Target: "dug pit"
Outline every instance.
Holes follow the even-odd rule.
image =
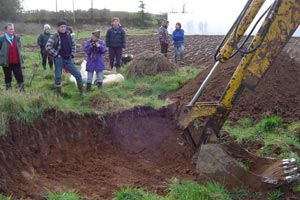
[[[52,111],[47,112],[43,118],[37,120],[31,125],[18,125],[12,121],[10,132],[0,138],[0,193],[7,194],[13,194],[14,198],[28,198],[39,199],[49,191],[61,192],[70,191],[77,191],[83,196],[91,198],[111,198],[114,192],[127,185],[141,187],[164,193],[169,185],[173,177],[194,178],[191,163],[192,152],[188,146],[182,146],[181,138],[175,127],[174,120],[169,108],[155,110],[149,107],[141,107],[103,118],[96,115],[80,116],[72,114],[68,115],[60,112]]]

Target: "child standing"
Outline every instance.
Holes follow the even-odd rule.
[[[100,40],[100,30],[95,30],[92,34],[92,35],[91,39],[86,41],[84,45],[84,51],[86,52],[87,56],[87,61],[86,70],[88,73],[87,86],[86,88],[87,92],[91,91],[92,82],[93,78],[94,71],[96,72],[97,78],[97,82],[98,88],[102,88],[103,78],[103,70],[105,70],[105,66],[104,61],[102,55],[106,53],[106,46],[104,42],[105,41]]]

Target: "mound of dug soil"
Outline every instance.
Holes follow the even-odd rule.
[[[0,136],[0,193],[9,195],[13,194],[15,199],[27,198],[40,199],[48,190],[57,192],[76,191],[90,199],[99,198],[110,199],[114,191],[118,191],[120,187],[129,185],[146,188],[163,194],[173,177],[179,177],[192,178],[193,171],[191,164],[192,152],[188,146],[181,146],[181,138],[176,129],[174,121],[170,110],[164,109],[158,111],[148,107],[144,107],[127,111],[108,117],[104,120],[95,115],[84,116],[71,115],[67,116],[62,113],[52,111],[46,114],[43,119],[39,119],[29,126],[23,126],[12,123],[10,133],[6,136]]]
[[[177,68],[174,64],[169,62],[167,58],[162,55],[161,53],[149,51],[145,51],[144,53],[138,54],[128,66],[128,68],[126,74],[127,77],[139,77],[155,75],[159,73],[171,72],[172,71],[176,70]]]
[[[244,117],[248,117],[256,120],[273,115],[280,115],[286,121],[300,120],[300,64],[295,60],[290,58],[290,56],[284,50],[274,61],[269,70],[257,87],[254,92],[249,90],[245,90],[238,101],[230,115],[230,119],[239,119]],[[222,94],[241,58],[240,57],[236,57],[228,62],[220,66],[218,70],[210,82],[200,98],[200,101],[217,101]],[[191,99],[209,72],[210,68],[209,68],[204,72],[199,74],[197,77],[186,84],[177,92],[169,96],[171,99],[178,100],[181,105],[186,105]]]

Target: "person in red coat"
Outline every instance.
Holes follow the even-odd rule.
[[[14,31],[14,25],[10,23],[8,23],[5,27],[5,31],[4,35],[0,37],[0,65],[2,66],[4,73],[5,78],[6,90],[11,90],[12,74],[13,73],[18,83],[20,91],[24,91],[24,80],[21,65],[23,63],[23,59],[21,53],[22,46],[20,38],[18,37]]]

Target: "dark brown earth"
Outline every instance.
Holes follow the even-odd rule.
[[[286,50],[291,45],[289,45],[274,61],[269,70],[265,76],[254,91],[246,89],[238,101],[229,117],[234,120],[246,117],[258,120],[267,117],[267,116],[278,115],[282,116],[285,121],[292,121],[300,119],[300,63],[295,60],[290,58]],[[200,101],[218,101],[222,94],[241,58],[236,56],[235,58],[220,66],[200,98]],[[173,94],[169,95],[170,98],[180,102],[180,105],[185,105],[190,101],[209,72],[210,67],[200,74],[194,79],[185,84],[183,87]]]
[[[155,110],[148,107],[144,107],[126,111],[104,119],[95,115],[83,116],[71,115],[67,116],[60,112],[50,111],[41,119],[29,126],[18,126],[13,123],[7,137],[0,137],[0,193],[9,194],[14,194],[14,198],[29,197],[37,200],[49,190],[59,192],[74,190],[85,196],[92,198],[100,197],[105,198],[113,197],[113,191],[118,191],[120,187],[129,185],[147,188],[153,191],[157,191],[161,194],[165,193],[173,177],[194,179],[191,163],[192,152],[189,147],[180,145],[182,143],[180,135],[176,129],[170,109]]]
[[[206,67],[211,65],[214,61],[213,56],[217,47],[222,40],[223,36],[186,36],[185,39],[186,43],[185,48],[185,63],[190,66],[197,67]],[[130,35],[126,38],[127,41],[126,48],[123,53],[131,54],[135,56],[142,53],[147,50],[149,51],[158,52],[160,51],[160,49],[157,35],[138,35],[134,36]],[[80,62],[85,56],[84,52],[79,48],[77,54],[77,58]],[[169,47],[168,59],[173,62],[173,47],[171,44]],[[85,40],[80,40],[76,42],[82,46]],[[107,64],[108,62],[108,56],[106,53],[105,58]],[[109,67],[109,65],[106,66]]]
[[[79,116],[74,114],[67,115],[57,111],[48,111],[42,119],[38,119],[31,125],[18,124],[12,121],[7,136],[0,136],[0,193],[13,194],[15,199],[26,198],[39,199],[49,190],[59,192],[71,190],[75,190],[84,196],[91,198],[111,198],[120,187],[128,185],[146,188],[164,195],[173,177],[178,177],[182,179],[196,179],[196,175],[193,170],[191,148],[183,144],[180,134],[176,128],[176,103],[174,105],[158,110],[147,107],[137,108],[110,116],[100,117],[96,115]],[[278,114],[288,121],[299,120],[300,116],[300,105],[299,63],[295,57],[296,47],[293,39],[288,46],[275,61],[271,68],[254,93],[246,90],[230,117],[235,120],[245,116],[257,120],[269,115]],[[187,36],[186,41],[186,64],[196,67],[207,68],[212,67],[214,50],[223,37],[217,36]],[[218,100],[240,58],[236,58],[222,66],[203,95],[203,100]],[[129,36],[126,53],[137,54],[145,50],[158,51],[157,36]],[[187,103],[198,88],[206,75],[207,71],[187,83],[177,92],[168,96],[173,99],[177,100],[181,106]],[[288,194],[283,198],[298,199],[292,194]],[[168,58],[172,60],[172,48]]]

